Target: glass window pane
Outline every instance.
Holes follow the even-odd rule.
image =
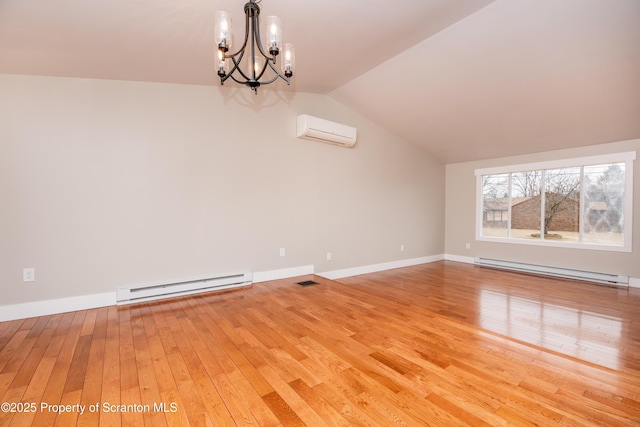
[[[482,236],[489,237],[508,237],[508,202],[509,174],[498,174],[496,175],[487,175],[482,177]]]
[[[582,225],[583,237],[583,243],[589,243],[620,246],[624,246],[624,208],[625,186],[625,163],[616,163],[614,164],[584,166],[584,180],[585,184],[583,212],[584,220]]]
[[[579,243],[580,192],[581,170],[579,167],[545,170],[545,192],[544,205],[545,207],[543,224],[544,228],[544,240]]]
[[[633,182],[633,162],[636,156],[635,151],[608,155],[569,159],[476,170],[480,190],[477,217],[478,237],[508,239],[521,244],[574,247],[585,245],[592,249],[631,252],[632,223],[628,220],[632,215],[633,204],[629,200],[633,192],[629,190]]]
[[[511,237],[521,239],[540,239],[541,210],[541,199],[540,201],[542,171],[527,171],[512,173],[511,211]]]

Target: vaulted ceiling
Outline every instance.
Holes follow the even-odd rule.
[[[395,0],[308,0],[302,1],[262,0],[262,16],[273,14],[282,18],[284,39],[296,45],[297,69],[291,86],[272,85],[265,90],[290,90],[327,94],[449,163],[640,138],[640,0]],[[213,37],[215,11],[226,10],[232,14],[237,39],[243,27],[242,0],[0,0],[0,73],[179,83],[215,86],[220,85],[214,69],[215,49]]]

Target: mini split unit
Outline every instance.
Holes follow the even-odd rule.
[[[344,147],[353,147],[356,142],[357,132],[357,128],[326,120],[305,114],[297,115],[297,137],[305,139],[328,143]]]

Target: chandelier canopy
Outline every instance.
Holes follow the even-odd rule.
[[[217,72],[220,77],[222,85],[229,78],[238,83],[246,85],[256,92],[259,86],[269,84],[280,78],[290,85],[290,80],[293,75],[295,64],[295,52],[292,44],[282,42],[281,20],[275,16],[267,16],[265,32],[261,35],[260,26],[260,8],[258,4],[262,0],[251,0],[243,6],[246,17],[244,40],[239,50],[231,54],[232,44],[231,18],[227,12],[218,11],[216,15],[215,34],[218,49]],[[282,50],[282,57],[280,64],[281,71],[277,69],[276,59]],[[264,36],[266,45],[261,44]],[[266,73],[269,68],[272,72]]]

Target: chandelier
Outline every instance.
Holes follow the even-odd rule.
[[[259,86],[269,84],[280,78],[289,84],[294,71],[295,61],[295,54],[293,45],[288,43],[282,43],[282,35],[280,19],[274,16],[267,16],[265,34],[261,34],[259,17],[261,0],[251,0],[243,6],[246,17],[244,40],[240,49],[234,53],[229,53],[232,45],[231,19],[228,13],[223,11],[218,11],[216,15],[215,35],[218,48],[217,73],[220,77],[222,86],[229,77],[237,83],[248,85],[256,94]],[[282,49],[282,57],[280,64],[281,72],[277,67],[276,60]],[[262,35],[266,43],[264,47],[262,43]],[[272,72],[265,74],[269,68]]]

